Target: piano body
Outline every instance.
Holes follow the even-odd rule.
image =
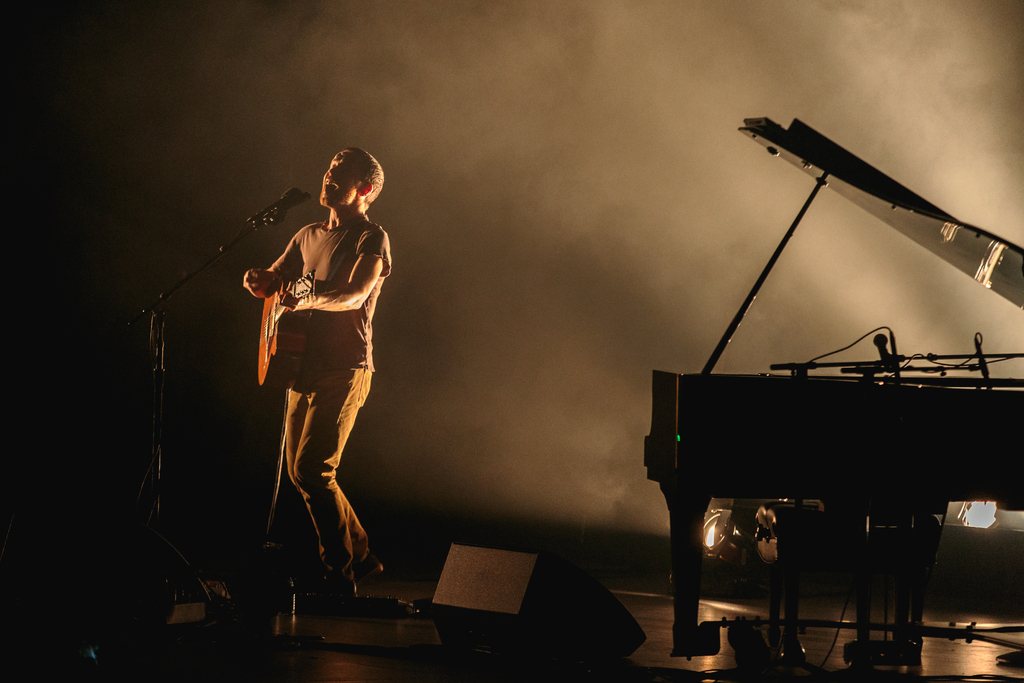
[[[977,357],[933,357],[959,360],[961,372],[902,357],[878,338],[880,360],[857,363],[808,363],[772,366],[776,374],[744,376],[712,374],[713,367],[816,192],[828,185],[1018,306],[1024,308],[1024,250],[948,215],[797,120],[786,130],[767,119],[747,119],[742,132],[818,180],[816,187],[701,374],[654,372],[651,434],[645,438],[644,459],[649,479],[659,482],[669,508],[675,601],[673,656],[711,655],[720,651],[721,622],[698,623],[705,513],[712,498],[790,499],[799,508],[804,500],[823,501],[825,512],[839,510],[857,588],[857,641],[865,658],[872,652],[871,632],[881,630],[912,653],[900,663],[912,663],[914,647],[920,653],[922,590],[919,535],[951,501],[995,500],[1001,509],[1024,510],[1024,491],[1017,481],[984,478],[981,467],[953,473],[934,464],[952,453],[958,460],[973,463],[1011,458],[1000,444],[1022,442],[1019,432],[1024,416],[1024,379],[989,379],[980,339],[976,339]],[[903,578],[904,597],[891,624],[870,623],[870,576],[881,568]],[[810,558],[793,544],[786,577],[786,644],[798,649],[798,587],[800,563]],[[801,516],[794,516],[789,531],[798,533]],[[943,633],[943,637],[966,637],[961,633]],[[998,357],[1024,357],[1016,352]]]

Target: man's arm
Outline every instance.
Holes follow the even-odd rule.
[[[358,257],[347,280],[331,291],[317,294],[300,302],[296,309],[312,308],[316,310],[331,311],[344,311],[357,309],[365,302],[378,280],[383,269],[383,260],[380,256],[363,254]]]

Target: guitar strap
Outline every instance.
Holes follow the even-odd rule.
[[[340,267],[341,263],[343,259],[339,259],[336,263],[334,263],[329,271],[325,282],[332,282],[335,275]]]

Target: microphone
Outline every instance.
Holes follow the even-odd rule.
[[[887,336],[879,332],[873,339],[873,343],[878,349],[881,360],[883,364],[888,364],[890,361],[890,354],[887,348],[888,342]]]
[[[985,355],[982,349],[982,333],[976,332],[974,339],[974,344],[979,361],[978,366],[985,380],[988,380],[990,376],[986,360]]]
[[[296,188],[290,188],[271,208],[282,211],[286,211],[291,208],[310,199],[311,195]]]
[[[888,337],[884,334],[880,333],[875,335],[873,342],[878,349],[881,362],[885,371],[893,373],[897,379],[901,376],[899,367],[900,359],[896,350],[896,345],[894,336],[891,332]],[[891,343],[892,351],[891,354],[887,347]]]
[[[302,191],[297,188],[291,188],[276,202],[249,219],[250,223],[258,225],[265,225],[272,224],[284,219],[288,211],[292,208],[310,199],[311,195]]]

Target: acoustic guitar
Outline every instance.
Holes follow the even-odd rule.
[[[311,271],[291,284],[283,284],[280,290],[264,302],[259,348],[258,369],[259,384],[282,388],[291,388],[296,378],[305,348],[307,323],[311,314],[310,310],[294,311],[294,306],[304,299],[314,295],[315,271]]]

